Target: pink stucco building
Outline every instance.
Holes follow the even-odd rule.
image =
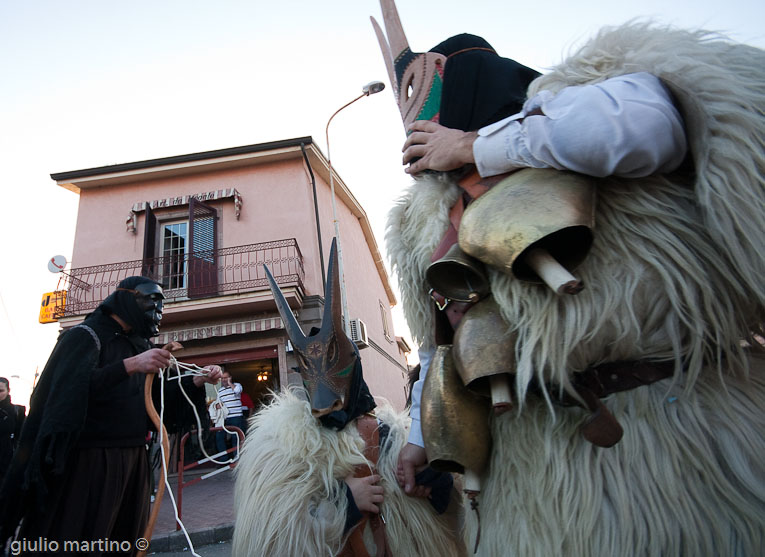
[[[309,137],[60,173],[50,175],[58,184],[80,196],[66,306],[58,321],[64,329],[77,324],[128,275],[144,274],[162,282],[167,298],[158,345],[177,339],[185,346],[178,359],[199,364],[223,363],[255,402],[269,390],[288,384],[288,371],[296,365],[262,268],[265,263],[275,276],[305,332],[319,324],[323,301],[326,261],[334,232],[328,161]],[[408,345],[394,334],[390,309],[396,302],[365,212],[335,172],[336,209],[340,232],[351,335],[361,349],[365,378],[373,395],[385,397],[399,409],[403,408]]]

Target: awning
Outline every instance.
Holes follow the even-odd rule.
[[[203,325],[201,324],[195,327],[175,330],[166,330],[161,332],[157,337],[155,343],[161,346],[173,341],[183,342],[193,340],[199,340],[216,337],[223,337],[232,335],[243,334],[266,331],[274,329],[283,329],[284,326],[280,317],[271,317],[262,319],[241,321],[226,323],[220,323]]]

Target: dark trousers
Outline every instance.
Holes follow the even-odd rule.
[[[35,555],[82,555],[83,542],[96,544],[88,546],[88,555],[99,555],[109,552],[103,544],[112,541],[112,549],[121,542],[129,542],[132,551],[125,552],[119,551],[119,555],[132,555],[136,553],[135,541],[143,535],[146,526],[150,506],[149,497],[148,464],[145,446],[124,448],[98,448],[76,449],[59,484],[52,487],[43,516],[27,516],[22,523],[17,540],[34,540],[47,539],[47,553],[43,547],[33,551]],[[52,547],[51,541],[55,541],[59,546]]]
[[[219,452],[224,451],[233,446],[235,447],[237,442],[234,435],[221,430],[221,431],[216,432],[216,447]],[[238,416],[236,417],[226,418],[224,422],[225,426],[232,426],[237,427],[244,432],[246,431],[246,422],[244,416]],[[231,457],[235,457],[237,453],[235,451]]]

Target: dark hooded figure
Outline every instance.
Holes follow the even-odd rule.
[[[16,447],[21,428],[26,414],[25,406],[13,404],[11,400],[9,381],[4,377],[0,377],[0,483],[10,463],[14,451]]]
[[[62,333],[41,375],[30,402],[30,412],[20,436],[19,445],[0,492],[0,514],[4,544],[15,532],[16,540],[48,539],[47,550],[51,550],[51,541],[59,542],[58,553],[63,551],[64,541],[77,542],[106,539],[134,543],[143,533],[149,510],[149,473],[145,445],[146,436],[150,426],[144,402],[144,385],[147,374],[156,373],[170,363],[170,351],[153,347],[149,339],[157,334],[162,314],[164,297],[161,286],[147,277],[127,277],[81,324]],[[204,409],[204,381],[216,383],[221,372],[213,368],[207,377],[186,378],[182,381],[186,391]],[[179,382],[167,382],[168,391]]]

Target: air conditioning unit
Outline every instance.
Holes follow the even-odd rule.
[[[359,349],[363,349],[369,345],[366,324],[360,319],[352,319],[350,322],[350,338],[356,344]]]

